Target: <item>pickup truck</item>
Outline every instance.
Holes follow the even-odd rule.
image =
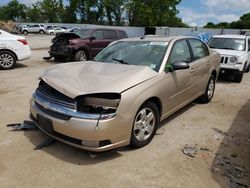
[[[234,78],[235,82],[239,83],[242,81],[243,75],[245,72],[249,72],[250,66],[250,38],[249,36],[241,35],[217,35],[212,37],[212,38],[209,42],[209,47],[215,50],[220,53],[221,57],[220,67],[221,69],[220,74],[224,74],[230,76],[234,76]]]

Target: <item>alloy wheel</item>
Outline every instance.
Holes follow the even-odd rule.
[[[149,108],[142,108],[138,113],[135,119],[133,130],[133,133],[135,137],[138,141],[144,141],[148,139],[152,134],[155,126],[155,120],[156,120],[154,112]]]
[[[4,68],[9,68],[13,65],[15,61],[13,57],[9,54],[4,54],[6,53],[0,55],[0,65]]]

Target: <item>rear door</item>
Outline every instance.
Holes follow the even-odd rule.
[[[198,39],[189,39],[188,42],[190,46],[191,50],[192,61],[190,63],[190,73],[191,71],[190,83],[192,86],[192,90],[194,93],[194,95],[204,91],[206,87],[207,83],[207,80],[209,76],[209,71],[212,65],[212,62],[209,61],[209,51],[207,47],[203,42]]]

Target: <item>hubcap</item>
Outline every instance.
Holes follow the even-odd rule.
[[[144,108],[140,110],[135,119],[133,130],[134,135],[138,141],[144,141],[148,139],[152,134],[154,129],[155,123],[155,116],[153,112],[150,108]]]
[[[80,54],[80,61],[86,61],[87,59],[87,57],[85,53],[83,52],[81,53]]]
[[[14,60],[12,56],[8,54],[4,54],[0,55],[0,65],[5,68],[8,68],[12,66],[14,62]]]
[[[208,88],[208,97],[209,99],[212,98],[215,86],[215,84],[214,80],[210,80],[210,82]]]

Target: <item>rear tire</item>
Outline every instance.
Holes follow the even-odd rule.
[[[248,73],[250,70],[250,65],[249,63],[248,67],[245,72]]]
[[[88,58],[87,54],[84,50],[80,50],[76,52],[75,57],[75,61],[84,61],[88,60]]]
[[[151,102],[145,102],[140,108],[136,114],[133,125],[131,133],[130,146],[137,148],[143,147],[150,143],[154,136],[156,132],[159,122],[159,111],[155,103]]]
[[[216,79],[214,75],[211,75],[207,84],[206,90],[204,95],[203,95],[199,98],[199,102],[200,101],[203,103],[208,103],[212,100],[214,93],[215,87],[215,83]]]
[[[44,31],[42,30],[39,31],[40,34],[44,34]]]
[[[235,79],[234,79],[236,83],[240,83],[242,80],[243,76],[243,72],[239,72],[239,73],[235,75]]]
[[[16,64],[16,58],[14,54],[8,51],[0,51],[0,69],[5,70],[9,70],[14,68]]]

